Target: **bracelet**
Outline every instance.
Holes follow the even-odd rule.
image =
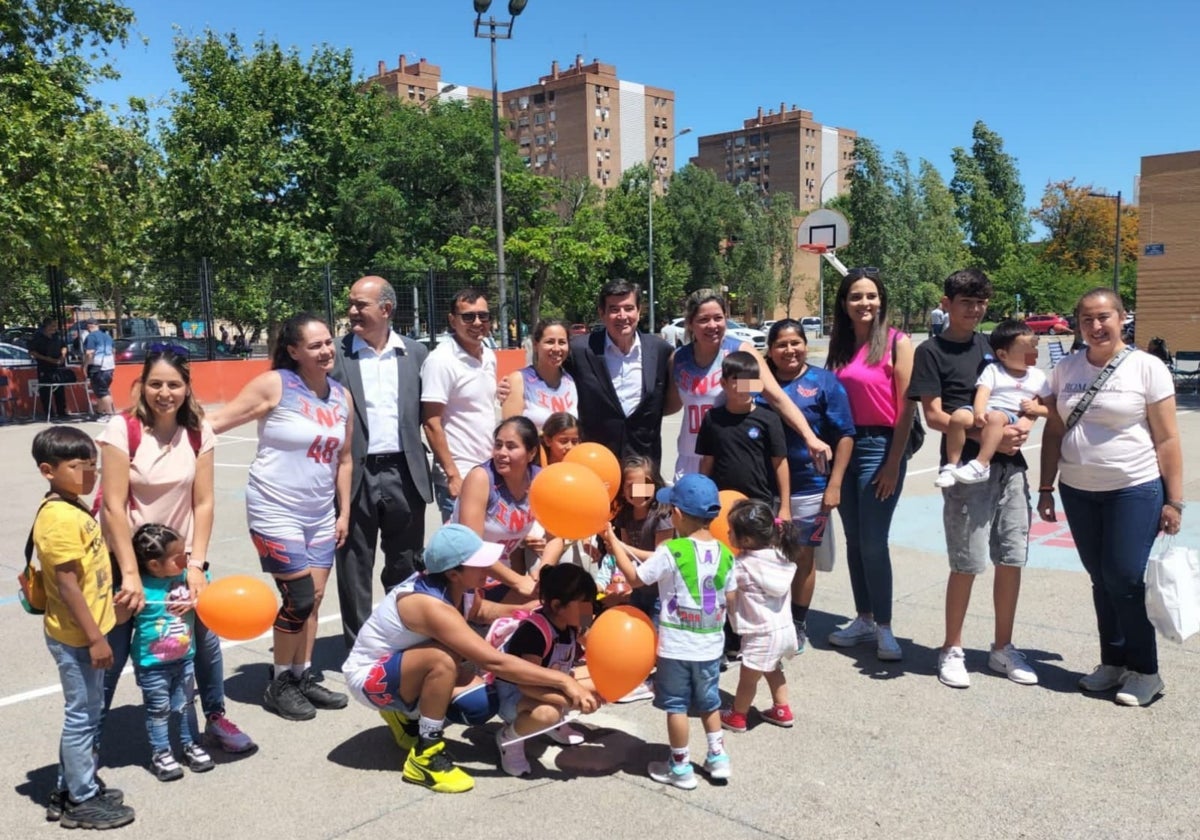
[[[1052,484],[1051,486],[1045,486],[1039,487],[1039,493],[1053,493],[1055,488]]]
[[[207,562],[203,560],[199,560],[189,559],[188,564],[187,563],[189,569],[197,569],[202,571],[206,571],[208,566]]]

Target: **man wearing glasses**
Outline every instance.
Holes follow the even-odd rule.
[[[347,647],[352,647],[358,632],[372,611],[372,580],[377,539],[381,542],[385,559],[381,579],[385,590],[409,578],[423,549],[426,505],[434,500],[429,468],[420,434],[421,366],[428,354],[424,345],[399,335],[391,327],[397,300],[393,287],[382,277],[369,276],[359,279],[350,289],[348,318],[352,332],[337,343],[338,352],[332,376],[351,391],[356,422],[351,440],[353,462],[349,535],[336,555],[339,604]]]
[[[436,500],[444,522],[448,520],[461,489],[464,477],[472,468],[491,459],[493,429],[496,423],[496,355],[484,342],[491,330],[491,315],[484,293],[476,288],[466,288],[455,295],[449,317],[452,338],[441,342],[429,354],[421,370],[421,415],[426,437],[434,456],[434,485]]]

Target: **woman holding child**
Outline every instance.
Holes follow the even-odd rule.
[[[1158,667],[1155,631],[1146,616],[1144,579],[1151,547],[1159,531],[1172,535],[1179,532],[1184,505],[1181,451],[1172,378],[1162,361],[1123,343],[1121,331],[1125,311],[1119,296],[1105,287],[1084,294],[1075,310],[1087,351],[1066,356],[1051,372],[1051,396],[1045,399],[1050,412],[1042,448],[1038,511],[1043,520],[1055,522],[1054,482],[1058,476],[1060,497],[1083,565],[1090,576],[1101,646],[1101,664],[1078,681],[1081,690],[1095,692],[1117,688],[1116,703],[1128,706],[1146,706],[1165,688]]]

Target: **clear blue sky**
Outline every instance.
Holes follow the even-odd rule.
[[[692,126],[694,134],[677,140],[679,162],[696,153],[695,136],[738,128],[756,109],[796,103],[822,123],[852,128],[877,142],[887,155],[902,150],[914,161],[926,157],[950,180],[950,149],[969,145],[972,125],[980,118],[1003,137],[1008,151],[1017,158],[1029,206],[1037,205],[1048,181],[1071,178],[1131,198],[1141,156],[1200,148],[1200,5],[1193,0],[1152,0],[1132,3],[1107,0],[1013,0],[996,4],[963,0],[864,0],[836,3],[766,0],[744,3],[710,0],[530,0],[509,41],[498,44],[500,89],[525,85],[548,73],[552,59],[569,64],[577,53],[615,65],[620,78],[675,90],[677,127]],[[445,81],[490,87],[488,41],[474,39],[471,0],[395,0],[376,4],[327,0],[126,0],[137,15],[137,38],[115,57],[123,78],[97,90],[106,101],[119,102],[129,96],[164,97],[180,83],[170,60],[175,27],[185,35],[234,31],[249,45],[259,34],[305,51],[320,43],[352,49],[356,65],[367,76],[382,58],[393,69],[400,54],[439,64]],[[505,13],[508,0],[494,0],[492,12]]]

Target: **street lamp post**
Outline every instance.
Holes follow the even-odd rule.
[[[653,236],[653,214],[654,180],[657,173],[657,165],[648,166],[648,285],[649,307],[648,313],[649,323],[649,332],[657,332],[655,302],[654,273]],[[668,139],[667,143],[663,148],[672,143],[678,138],[691,132],[692,127],[686,127]]]
[[[1114,246],[1113,289],[1119,296],[1119,279],[1121,232],[1121,216],[1122,194],[1119,189],[1115,196],[1105,193],[1089,192],[1089,196],[1098,198],[1115,199],[1116,205],[1115,239]]]
[[[491,0],[474,0],[474,8],[477,14],[475,25],[475,37],[489,39],[491,46],[492,99],[493,109],[493,144],[495,191],[496,241],[498,284],[498,313],[501,324],[501,346],[507,346],[507,300],[502,181],[496,39],[511,39],[515,18],[521,14],[527,4],[527,0],[509,0],[508,6],[509,20],[500,22],[492,15],[485,22],[483,16],[491,6]]]

